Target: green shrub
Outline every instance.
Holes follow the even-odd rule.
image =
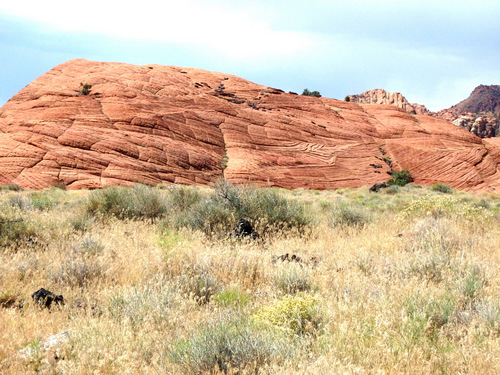
[[[196,187],[183,185],[172,185],[167,188],[167,197],[166,197],[168,209],[170,210],[183,212],[188,209],[192,206],[197,203],[203,198],[202,194],[198,191]]]
[[[43,211],[52,209],[56,204],[57,202],[54,196],[53,196],[47,191],[38,192],[30,193],[29,196],[30,207],[39,210]]]
[[[166,205],[161,193],[158,189],[144,185],[138,184],[131,188],[114,186],[92,191],[86,203],[86,213],[103,217],[108,216],[113,216],[122,219],[149,219],[153,220],[164,215],[167,211]]]
[[[414,180],[409,170],[402,170],[400,171],[391,171],[391,174],[392,178],[390,178],[387,182],[388,185],[391,185],[404,186],[409,183],[413,182]]]
[[[467,267],[461,280],[460,279],[459,290],[464,298],[464,302],[469,305],[480,301],[482,296],[483,289],[486,284],[486,280],[484,275],[481,271],[479,267]]]
[[[453,192],[452,187],[451,189],[450,185],[439,183],[437,183],[431,186],[431,190],[447,194],[452,194]]]
[[[428,297],[424,297],[417,294],[406,299],[403,303],[406,313],[407,319],[404,320],[402,333],[405,337],[405,341],[410,345],[419,343],[422,339],[436,340],[439,330],[444,326],[449,323],[456,310],[456,301],[453,295],[446,294],[438,298]]]
[[[218,293],[214,294],[213,299],[219,306],[224,307],[238,307],[236,308],[244,307],[247,305],[251,298],[249,294],[245,292],[241,292],[238,288],[233,288],[231,289],[225,289]]]
[[[194,204],[188,209],[169,216],[163,223],[165,229],[172,228],[176,229],[187,228],[194,230],[199,230],[210,236],[216,236],[226,231],[234,226],[236,222],[236,219],[234,214],[229,207],[221,204],[215,200],[210,198],[201,200]]]
[[[366,225],[370,221],[370,217],[365,211],[360,208],[352,206],[347,206],[342,204],[338,204],[331,212],[330,219],[330,225],[334,227],[349,227],[360,228]]]
[[[321,299],[317,296],[309,294],[299,294],[295,295],[289,295],[271,305],[261,307],[253,316],[254,323],[273,327],[290,335],[310,335],[315,336],[321,332],[326,322],[326,314]]]
[[[287,199],[284,195],[277,190],[251,187],[237,187],[222,180],[215,185],[215,200],[228,207],[238,219],[243,218],[247,218],[260,232],[264,233],[270,230],[284,230],[293,229],[304,230],[313,220],[306,212],[303,205],[296,201]]]
[[[168,217],[164,224],[168,227],[178,228],[187,227],[194,230],[200,230],[211,236],[227,232],[235,225],[238,220],[244,218],[250,221],[257,232],[264,235],[270,231],[295,229],[302,232],[312,223],[312,217],[307,214],[302,204],[288,199],[277,190],[248,187],[237,187],[224,180],[219,180],[215,185],[214,191],[204,199],[198,197],[182,211]]]
[[[293,356],[294,352],[293,346],[284,338],[270,330],[256,328],[244,318],[223,318],[222,322],[210,323],[201,329],[191,337],[176,344],[171,355],[173,362],[179,365],[185,373],[193,374],[212,373],[258,373],[261,368],[274,364],[279,364]]]

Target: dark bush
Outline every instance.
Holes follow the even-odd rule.
[[[87,95],[89,94],[92,87],[93,86],[89,84],[85,84],[81,83],[80,84],[81,89],[77,91],[83,95]]]

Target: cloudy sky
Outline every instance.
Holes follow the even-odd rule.
[[[0,105],[37,77],[59,64],[74,58],[140,64],[157,64],[193,67],[233,74],[257,83],[299,93],[305,88],[320,91],[323,96],[340,99],[346,96],[377,88],[401,92],[409,101],[424,104],[433,111],[446,108],[466,98],[478,84],[500,84],[500,0],[412,0],[308,0],[240,0],[124,1],[88,0],[76,2],[67,0],[29,1],[3,1],[0,5]]]

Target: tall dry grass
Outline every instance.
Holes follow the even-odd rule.
[[[58,189],[34,192],[7,189],[0,191],[0,221],[0,374],[56,373],[73,374],[251,373],[296,374],[386,373],[390,374],[467,373],[495,374],[500,370],[500,197],[493,195],[476,196],[459,192],[447,193],[411,185],[373,195],[366,189],[340,189],[336,191],[274,191],[224,186],[215,190],[191,187],[117,189],[110,192],[66,191]],[[262,215],[262,209],[270,213],[256,226],[267,233],[257,240],[238,240],[223,235],[243,215]],[[29,295],[42,287],[64,296],[67,305],[44,310],[35,305]],[[213,212],[223,213],[226,220],[215,235],[198,221]],[[43,350],[44,338],[69,329],[69,341],[49,350]],[[273,256],[289,253],[299,256],[303,262],[273,261]],[[189,219],[189,226],[172,225]],[[274,201],[281,209],[270,212]],[[31,347],[29,355],[19,353]],[[225,207],[217,212],[217,202]]]

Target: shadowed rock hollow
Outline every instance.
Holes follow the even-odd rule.
[[[300,96],[256,84],[231,75],[194,69],[155,65],[137,66],[126,64],[73,60],[56,67],[29,84],[0,109],[0,184],[16,184],[26,188],[43,188],[61,184],[73,189],[140,182],[152,184],[165,183],[209,184],[223,175],[232,183],[250,183],[263,186],[321,189],[364,186],[387,180],[389,167],[383,158],[390,158],[394,169],[410,169],[417,183],[428,184],[443,182],[460,189],[499,191],[500,141],[480,139],[446,121],[427,116],[413,115],[390,105],[361,105],[332,99]],[[80,83],[92,85],[88,95],[79,94]]]

